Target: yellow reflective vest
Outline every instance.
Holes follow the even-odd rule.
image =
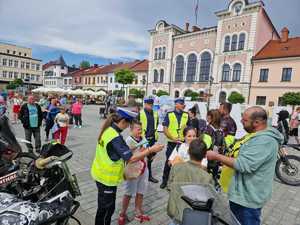
[[[183,131],[187,125],[188,121],[188,113],[184,112],[182,112],[182,117],[181,115],[180,123],[178,123],[178,121],[174,112],[171,112],[167,114],[167,115],[169,119],[169,123],[168,130],[171,136],[175,138],[179,138],[183,143],[184,139]],[[169,142],[173,142],[173,140],[170,140],[168,139]]]
[[[146,114],[144,109],[140,111],[140,121],[142,124],[142,132],[144,133],[142,133],[145,138],[145,136],[146,132],[148,123]],[[158,123],[158,118],[159,120],[158,113],[154,111],[153,110],[154,122],[155,136],[155,140],[157,141],[159,136],[158,135],[157,127]]]
[[[233,176],[235,171],[234,169],[224,165],[223,164],[222,169],[219,182],[220,182],[221,187],[224,192],[227,193]],[[226,156],[236,158],[238,157],[238,152],[239,154],[240,147],[248,141],[255,136],[255,133],[251,133],[246,135],[245,136],[236,142],[232,148],[233,149],[229,149],[230,151],[226,153]]]
[[[97,146],[96,151],[95,157],[92,166],[91,171],[91,175],[94,180],[103,184],[107,186],[117,186],[123,181],[124,165],[124,161],[125,160],[121,159],[117,161],[112,161],[108,155],[107,150],[106,148],[108,143],[112,141],[115,138],[119,136],[119,134],[114,128],[110,127],[104,131],[104,132]]]

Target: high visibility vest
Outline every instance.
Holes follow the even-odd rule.
[[[226,148],[231,148],[229,147],[233,145],[235,140],[235,136],[233,135],[228,135],[224,137],[225,145],[226,143]]]
[[[124,165],[124,161],[125,160],[121,159],[117,161],[112,161],[108,155],[107,150],[106,148],[108,143],[112,141],[115,138],[119,136],[119,134],[114,128],[110,127],[104,131],[104,132],[97,146],[96,151],[95,157],[92,166],[91,171],[91,175],[95,181],[97,181],[107,186],[117,186],[123,181]]]
[[[180,123],[178,123],[178,121],[174,112],[170,112],[169,114],[168,112],[169,123],[168,130],[171,136],[175,138],[179,138],[183,143],[184,139],[183,131],[187,125],[188,121],[188,115],[186,112],[182,112],[182,117],[181,115]],[[168,140],[169,142],[173,142],[173,140]]]
[[[202,140],[206,145],[207,149],[211,149],[212,145],[212,139],[210,135],[204,133],[204,135],[203,133],[200,137],[202,138]]]
[[[225,165],[223,165],[219,181],[223,191],[226,193],[227,193],[231,182],[231,180],[235,172],[235,170]],[[249,140],[255,136],[255,133],[251,133],[244,136],[244,137],[235,143],[231,150],[226,153],[226,156],[230,157],[237,158],[238,156],[239,151],[242,145],[249,141]]]
[[[147,117],[145,111],[146,110],[141,110],[140,113],[140,121],[142,124],[142,133],[145,138],[145,136],[146,132],[148,123]],[[157,141],[159,136],[158,135],[157,127],[158,123],[158,118],[159,120],[158,114],[157,112],[153,111],[154,121],[155,137],[156,142]]]

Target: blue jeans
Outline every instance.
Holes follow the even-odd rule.
[[[241,224],[242,225],[260,225],[261,209],[261,208],[256,209],[250,208],[245,207],[230,201],[230,208],[232,212]]]

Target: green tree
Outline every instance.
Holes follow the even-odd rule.
[[[286,105],[290,105],[294,108],[295,107],[293,106],[300,105],[300,92],[289,92],[285,93],[282,97],[282,102]]]
[[[145,91],[144,90],[136,89],[132,88],[134,89],[130,89],[129,92],[129,94],[135,96],[135,98],[143,98],[145,95]]]
[[[8,82],[10,83],[6,85],[6,89],[17,89],[15,88],[19,87],[23,85],[23,83],[22,79],[15,79],[15,80]]]
[[[228,98],[228,100],[231,104],[235,104],[239,103],[241,104],[245,102],[245,97],[239,93],[237,92],[232,92]]]
[[[128,84],[132,84],[136,77],[133,71],[132,71],[128,69],[122,69],[115,72],[115,78],[116,82],[122,84],[124,89],[124,85]]]
[[[198,100],[199,98],[199,94],[198,93],[191,90],[187,90],[186,92],[185,90],[184,96],[187,97],[191,97],[191,100],[194,101]]]
[[[84,60],[82,62],[81,60],[80,67],[81,68],[89,68],[90,67],[90,63],[88,61]]]
[[[169,93],[165,91],[161,90],[159,90],[156,95],[159,97],[161,96],[168,95],[169,95]]]

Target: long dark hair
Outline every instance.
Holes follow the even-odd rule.
[[[11,129],[10,124],[9,126],[9,121],[8,117],[4,116],[3,116],[1,117],[0,118],[0,134],[1,144],[1,148],[7,148],[17,153],[22,151],[21,147],[18,142],[14,134]],[[0,149],[0,151],[3,151],[5,149]]]
[[[212,125],[215,129],[219,129],[220,127],[221,119],[221,115],[219,111],[215,109],[211,110],[209,110],[207,114],[209,117],[210,115],[212,122],[211,120],[210,125]]]
[[[119,115],[115,113],[113,113],[108,116],[108,117],[104,122],[101,128],[101,130],[98,138],[98,142],[100,141],[103,134],[105,130],[111,126],[113,122],[114,123],[119,123],[123,118]]]

